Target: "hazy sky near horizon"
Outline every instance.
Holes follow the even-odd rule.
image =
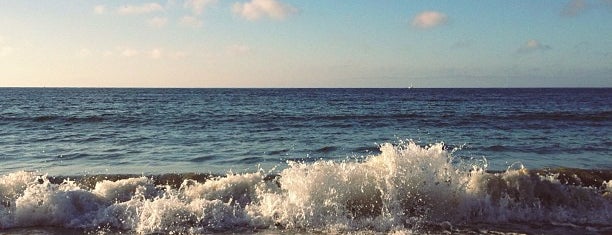
[[[612,0],[471,1],[459,0],[436,1],[362,0],[348,1],[328,0],[198,0],[142,1],[110,1],[25,0],[0,2],[0,87],[22,86],[49,87],[406,87],[412,85],[418,87],[612,87]]]

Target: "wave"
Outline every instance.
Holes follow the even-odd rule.
[[[465,121],[469,122],[496,121],[502,120],[507,121],[526,121],[531,122],[535,121],[540,122],[548,121],[553,122],[567,122],[571,121],[576,122],[593,122],[597,123],[602,122],[608,122],[612,117],[612,111],[593,111],[589,112],[571,111],[558,111],[556,112],[540,112],[516,113],[486,114],[481,114],[481,113],[469,115]]]
[[[527,147],[519,145],[503,145],[481,146],[480,147],[470,146],[469,148],[477,150],[493,152],[511,152],[526,153],[549,154],[555,154],[570,153],[574,154],[587,153],[605,153],[609,152],[609,145],[605,143],[600,145],[592,145],[570,146],[564,146],[557,144],[551,144],[548,146],[539,146]]]
[[[287,168],[275,174],[261,170],[251,173],[218,175],[194,173],[151,175],[129,175],[51,176],[30,172],[17,172],[0,176],[0,229],[12,229],[38,227],[73,228],[91,231],[131,231],[139,233],[203,233],[227,231],[251,232],[265,230],[325,232],[344,232],[359,231],[382,232],[407,231],[470,231],[484,227],[513,232],[534,232],[529,228],[566,227],[571,231],[603,233],[612,232],[612,170],[547,169],[529,170],[519,165],[500,172],[487,171],[485,163],[456,162],[453,156],[440,144],[422,146],[409,142],[396,145],[382,144],[379,152],[360,161],[331,161],[319,160],[312,162],[289,161]]]
[[[141,118],[129,116],[120,116],[111,114],[89,115],[77,115],[73,116],[69,115],[47,115],[31,116],[9,115],[3,114],[5,115],[0,115],[0,121],[19,122],[48,123],[46,122],[73,123],[100,123],[104,122],[123,123],[134,123],[139,122]]]
[[[335,146],[325,146],[323,147],[322,147],[313,151],[316,153],[327,153],[335,151],[339,148]]]
[[[600,112],[580,112],[582,113],[574,112],[536,112],[532,113],[520,114],[508,117],[514,119],[524,121],[535,120],[558,121],[581,121],[604,122],[609,121],[612,117],[612,111],[602,111]]]
[[[352,150],[352,152],[357,153],[361,153],[376,154],[380,154],[380,148],[377,146],[367,146],[363,147],[358,147]]]
[[[105,117],[96,115],[92,116],[66,116],[46,115],[42,115],[44,116],[40,116],[30,117],[31,121],[36,122],[40,122],[59,121],[71,123],[95,123],[105,121],[106,119]]]

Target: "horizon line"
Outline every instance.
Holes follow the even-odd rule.
[[[569,86],[562,86],[556,87],[552,86],[548,87],[544,86],[539,87],[537,86],[531,87],[527,86],[505,87],[177,87],[151,87],[125,86],[115,86],[117,87],[109,86],[65,86],[0,86],[0,89],[22,88],[25,89],[408,89],[406,90],[413,89],[607,89],[612,88],[612,86],[603,86],[598,87],[592,86],[577,86],[573,87]]]

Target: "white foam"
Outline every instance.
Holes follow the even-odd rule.
[[[146,196],[151,197],[154,191],[155,186],[152,180],[145,177],[141,177],[137,178],[132,178],[115,181],[104,180],[96,183],[93,193],[94,193],[102,197],[108,201],[118,202],[122,202],[130,200],[134,195],[137,195],[136,191],[146,194]]]
[[[72,182],[66,182],[59,185],[51,184],[46,178],[43,182],[30,183],[21,196],[14,201],[13,214],[14,212],[14,225],[21,226],[60,225],[70,227],[79,227],[84,226],[87,222],[95,217],[95,211],[106,204],[104,200],[91,192],[80,188]]]
[[[612,201],[610,197],[611,181],[605,182],[607,192],[601,193],[595,188],[563,185],[554,177],[533,175],[521,167],[497,174],[485,173],[485,165],[456,164],[441,143],[423,147],[411,142],[398,145],[383,144],[379,155],[367,156],[363,161],[319,161],[312,163],[291,162],[280,174],[278,182],[264,180],[265,173],[230,174],[201,183],[186,179],[178,189],[165,185],[154,185],[153,180],[143,177],[98,182],[93,189],[84,188],[71,181],[53,185],[47,179],[28,172],[18,172],[0,176],[0,228],[39,226],[52,226],[74,228],[130,230],[141,233],[166,233],[171,232],[194,233],[265,228],[312,230],[326,232],[363,230],[389,232],[395,234],[409,234],[423,226],[434,226],[444,229],[483,223],[529,223],[570,224],[574,226],[612,226]]]
[[[605,191],[604,192],[603,196],[611,200],[612,200],[612,180],[608,180],[610,181],[605,182],[604,181],[602,186],[603,186]]]
[[[18,172],[12,173],[0,176],[0,200],[7,203],[12,199],[13,200],[23,193],[23,192],[27,187],[27,185],[35,181],[37,175],[33,172],[29,172],[22,171]]]

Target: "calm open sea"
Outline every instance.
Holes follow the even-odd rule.
[[[0,233],[26,233],[40,231],[48,233],[84,232],[134,233],[283,232],[385,232],[401,234],[417,232],[455,232],[598,233],[612,233],[612,88],[592,89],[110,89],[68,88],[0,88]]]

